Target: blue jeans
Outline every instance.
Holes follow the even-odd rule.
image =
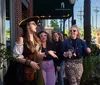
[[[64,81],[63,77],[64,73],[64,61],[60,63],[60,71],[58,73],[58,85],[64,85]]]

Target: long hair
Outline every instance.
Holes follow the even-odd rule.
[[[60,40],[63,41],[64,39],[62,31],[60,34],[59,32]]]
[[[52,35],[52,41],[55,42],[56,40],[54,38],[54,34],[57,33],[59,37],[58,41],[61,41],[60,36],[58,32],[53,32]]]
[[[40,34],[43,33],[47,34],[47,42],[52,42],[52,40],[49,34],[45,31],[41,31],[38,33],[38,37],[40,37]]]
[[[24,42],[25,44],[30,50],[34,55],[34,57],[33,55],[34,59],[33,57],[34,61],[39,62],[40,58],[39,57],[39,52],[41,48],[41,42],[39,38],[37,36],[35,32],[33,32],[33,40],[35,41],[30,41],[29,31],[28,33],[26,26],[24,29],[23,27],[23,32]],[[37,51],[36,45],[37,47],[37,44],[40,46],[38,50]]]

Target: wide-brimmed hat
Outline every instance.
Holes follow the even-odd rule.
[[[28,22],[33,21],[37,24],[37,20],[40,18],[36,16],[34,17],[35,16],[27,18],[26,18],[22,20],[19,24],[19,27],[25,27]]]

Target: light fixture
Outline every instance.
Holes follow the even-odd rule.
[[[43,18],[46,16],[41,16]]]
[[[69,0],[70,4],[75,4],[76,0]]]
[[[52,17],[50,15],[47,17]]]

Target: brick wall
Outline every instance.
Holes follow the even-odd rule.
[[[20,36],[22,34],[22,30],[21,29],[18,25],[18,24],[22,19],[22,0],[15,0],[15,26],[16,32],[16,36]]]
[[[17,36],[21,36],[22,35],[22,29],[19,27],[18,24],[22,20],[22,0],[15,0],[15,28],[16,28],[16,38]],[[23,11],[25,15],[26,14],[25,16],[23,16],[23,18],[27,18],[27,17],[33,16],[33,0],[31,0],[28,2],[28,8]],[[26,13],[25,13],[26,12]]]
[[[29,16],[33,16],[33,0],[30,0],[29,4],[28,9]]]

